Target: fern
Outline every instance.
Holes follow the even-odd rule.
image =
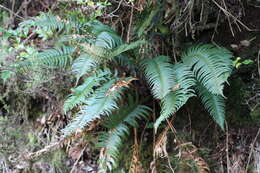
[[[208,111],[215,122],[224,130],[225,111],[225,105],[224,98],[220,95],[216,95],[208,91],[204,86],[199,83],[198,83],[196,87],[196,91],[197,91],[199,96],[201,99],[204,106]]]
[[[162,105],[161,103],[162,108],[160,116],[156,121],[154,125],[156,131],[159,126],[159,124],[171,115],[177,112],[187,101],[190,97],[194,96],[194,91],[192,87],[195,83],[195,81],[192,73],[188,67],[181,63],[174,65],[174,80],[173,85],[170,92],[164,97],[162,99]]]
[[[142,66],[143,65],[146,78],[148,80],[149,84],[152,89],[152,93],[156,99],[161,99],[165,96],[170,92],[172,85],[173,87],[173,82],[174,78],[173,77],[174,73],[173,69],[173,65],[169,63],[169,58],[165,56],[158,56],[158,57],[151,59],[147,59],[142,62]]]
[[[109,26],[104,24],[97,20],[92,20],[94,21],[90,21],[88,24],[90,28],[90,30],[94,35],[98,35],[102,32],[115,33],[117,33]]]
[[[115,79],[112,79],[106,83],[95,91],[95,93],[90,97],[83,101],[85,105],[81,106],[81,109],[78,114],[73,120],[70,124],[67,125],[65,129],[63,129],[64,136],[68,136],[72,134],[77,130],[81,130],[82,129],[93,121],[102,117],[103,116],[109,115],[112,111],[118,108],[117,101],[121,98],[122,90],[124,88],[119,88],[119,89],[109,94],[108,93],[109,89],[112,88],[114,83],[115,83]]]
[[[123,44],[114,48],[115,49],[108,49],[105,47],[115,46],[114,44],[119,44],[119,42],[117,43],[111,42],[111,40],[106,41],[103,45],[99,44],[100,47],[96,46],[96,41],[95,44],[90,44],[84,43],[86,44],[81,44],[84,52],[86,52],[80,56],[80,57],[75,60],[72,66],[72,71],[76,74],[77,78],[77,80],[93,68],[98,65],[102,62],[105,62],[110,60],[115,57],[119,56],[126,51],[133,49],[145,43],[144,41],[138,41],[128,44]],[[103,47],[101,47],[101,46],[105,46]]]
[[[148,115],[151,110],[149,107],[143,105],[139,105],[139,104],[133,101],[132,97],[129,97],[128,102],[128,104],[122,107],[115,113],[109,117],[108,118],[108,119],[105,123],[105,127],[109,129],[109,131],[107,132],[101,132],[99,136],[99,141],[98,146],[99,148],[103,148],[104,154],[103,152],[99,160],[100,164],[99,168],[100,166],[99,172],[107,172],[107,171],[112,169],[113,166],[115,166],[116,161],[120,151],[119,150],[123,142],[123,140],[128,134],[129,136],[129,127],[138,127],[138,125],[137,120],[140,119],[144,118],[146,119]]]
[[[141,46],[141,45],[146,43],[146,41],[140,40],[139,41],[133,42],[129,44],[123,44],[119,46],[114,49],[113,50],[111,54],[110,53],[110,57],[114,57],[119,55],[129,50],[134,49]]]
[[[48,67],[48,68],[59,67],[65,68],[67,65],[71,63],[73,54],[75,51],[76,50],[72,47],[68,46],[64,46],[58,49],[47,49],[41,52],[37,53],[37,55],[30,57],[23,61],[17,62],[14,67],[17,71],[26,72],[31,71],[29,70],[35,71],[35,68]]]
[[[160,123],[170,116],[178,111],[187,101],[190,97],[194,96],[194,92],[193,88],[195,87],[199,94],[205,107],[216,122],[223,130],[224,124],[224,109],[223,90],[224,84],[231,73],[232,69],[231,53],[225,49],[216,47],[212,45],[199,45],[189,49],[183,54],[182,58],[183,62],[174,65],[170,64],[168,57],[161,56],[151,59],[144,60],[143,63],[145,75],[152,90],[154,97],[161,100],[161,113],[154,125],[156,131],[160,124]],[[198,82],[200,86],[196,86]]]
[[[63,21],[57,17],[49,13],[40,13],[42,14],[30,20],[25,21],[20,23],[21,28],[22,27],[29,26],[36,27],[41,29],[45,29],[47,31],[56,31],[58,30],[59,32],[64,29],[65,25]]]
[[[65,102],[63,108],[65,113],[74,107],[75,107],[83,103],[87,98],[89,96],[94,92],[93,87],[96,87],[101,85],[101,82],[107,81],[106,76],[111,75],[111,72],[107,69],[103,71],[98,71],[97,74],[94,75],[86,78],[84,83],[81,85],[73,89],[71,89],[73,93],[71,94]]]
[[[102,32],[98,34],[96,39],[95,42],[95,46],[100,47],[102,47],[108,49],[112,49],[122,44],[122,40],[121,39],[117,34],[109,32]]]
[[[90,55],[92,57],[97,59],[98,60],[104,60],[108,58],[110,53],[110,50],[105,48],[96,46],[93,44],[86,43],[82,43],[81,45],[81,49],[86,53]]]
[[[212,45],[203,45],[195,46],[189,49],[183,54],[182,59],[185,64],[190,66],[190,67],[193,71],[197,80],[204,85],[207,90],[214,94],[219,94],[223,96],[223,88],[227,78],[232,70],[231,63],[232,65],[231,60],[232,55],[230,52],[223,48],[218,48]]]
[[[89,55],[85,54],[80,55],[77,59],[75,59],[72,65],[72,72],[74,72],[77,78],[77,82],[78,81],[80,77],[81,77],[91,70],[92,68],[96,66],[98,62],[97,63],[93,57],[92,59]]]
[[[49,67],[66,67],[66,65],[72,61],[72,54],[74,53],[75,49],[69,46],[64,46],[60,49],[50,49],[44,50],[44,51],[39,53],[37,58],[35,61],[40,64],[43,64]]]
[[[65,33],[70,33],[74,31],[74,32],[79,33],[84,29],[87,24],[82,23],[78,22],[79,21],[72,17],[66,20],[62,20],[61,18],[50,13],[41,13],[40,15],[30,20],[26,20],[26,21],[19,23],[20,27],[36,27],[35,31],[44,30],[42,31],[50,32],[48,31],[57,32],[58,34]]]

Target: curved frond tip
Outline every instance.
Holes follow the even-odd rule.
[[[165,56],[158,56],[158,57],[151,59],[147,59],[142,62],[143,68],[144,66],[145,76],[152,90],[152,93],[156,99],[161,99],[165,96],[170,92],[172,85],[173,87],[173,83],[174,77],[173,79],[174,74],[173,65],[169,63],[169,58]]]
[[[219,48],[213,45],[205,44],[207,45],[200,45],[189,48],[182,56],[182,58],[183,62],[191,68],[197,80],[206,87],[207,90],[214,94],[218,94],[224,96],[223,93],[223,88],[228,76],[229,76],[232,70],[232,63],[231,59],[232,55],[229,51],[223,48]]]

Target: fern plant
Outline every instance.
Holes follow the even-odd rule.
[[[115,167],[119,152],[124,139],[130,132],[130,127],[138,127],[138,120],[142,118],[147,118],[151,109],[144,105],[139,104],[140,100],[135,101],[130,96],[125,104],[124,90],[133,85],[130,83],[134,80],[143,80],[136,78],[136,73],[131,77],[127,68],[122,69],[113,64],[116,62],[127,67],[132,67],[137,68],[141,66],[140,70],[144,75],[151,90],[153,97],[160,102],[161,112],[154,124],[155,132],[162,122],[178,111],[181,107],[187,103],[188,99],[197,95],[201,98],[203,104],[215,122],[224,130],[225,111],[224,96],[223,91],[224,85],[232,71],[232,63],[231,59],[232,55],[228,50],[207,44],[194,46],[185,51],[182,55],[180,62],[173,64],[168,56],[160,56],[152,58],[144,58],[144,60],[137,58],[132,62],[129,56],[125,56],[125,52],[135,49],[146,43],[146,41],[139,40],[125,45],[122,40],[113,29],[95,20],[90,20],[85,23],[78,22],[77,20],[71,19],[64,20],[50,14],[43,14],[38,17],[22,23],[19,27],[32,27],[36,28],[37,33],[45,35],[43,40],[49,39],[51,43],[47,48],[38,52],[36,57],[18,62],[18,67],[32,69],[39,66],[61,68],[74,73],[76,86],[71,91],[64,103],[63,111],[67,113],[72,110],[77,110],[71,121],[62,131],[64,137],[68,137],[82,130],[96,120],[102,120],[106,131],[100,132],[98,146],[101,150],[99,164],[100,162],[100,172],[106,172],[111,171]]]
[[[117,158],[120,153],[120,148],[122,144],[124,139],[129,135],[130,131],[129,127],[132,127],[137,128],[138,124],[137,120],[143,119],[147,119],[149,114],[149,112],[152,110],[148,107],[143,105],[138,104],[138,102],[133,100],[133,99],[130,95],[128,98],[128,103],[120,108],[120,109],[107,118],[107,119],[104,124],[104,126],[109,130],[104,132],[100,132],[99,137],[99,142],[97,146],[102,149],[101,150],[99,161],[99,173],[103,172],[105,173],[112,170],[113,167],[115,167]]]
[[[160,117],[156,121],[154,126],[156,131],[162,121],[178,111],[187,101],[190,97],[194,96],[194,88],[202,99],[203,104],[218,125],[224,130],[224,115],[225,109],[224,105],[223,92],[224,83],[227,82],[227,77],[231,74],[232,68],[232,63],[231,59],[232,55],[229,51],[223,48],[219,48],[212,45],[199,45],[189,48],[182,56],[182,62],[174,65],[170,64],[167,57],[158,57],[151,59],[146,59],[143,63],[146,78],[151,88],[154,97],[161,100],[162,109]]]

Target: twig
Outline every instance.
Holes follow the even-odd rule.
[[[252,145],[251,143],[251,147],[248,159],[246,167],[246,171],[245,171],[246,173],[249,167],[249,165],[252,155],[254,146],[257,139],[260,133],[260,128],[259,128],[257,133],[254,139]]]
[[[81,157],[83,154],[83,153],[85,150],[87,146],[87,143],[84,148],[82,150],[80,154],[74,164],[70,172],[71,173],[73,173],[74,170]]]
[[[15,13],[14,12],[15,4],[15,0],[12,0],[12,10],[11,8],[12,13],[11,11],[12,18],[15,18],[13,17]]]
[[[228,134],[229,136],[228,131],[228,126],[226,121],[225,120],[226,130],[226,153],[227,167],[227,173],[229,173],[230,164],[229,155],[229,146],[228,144],[229,142],[228,143],[229,139]]]
[[[230,20],[230,16],[228,14],[227,16],[229,25],[233,38],[235,36],[234,33],[232,25]],[[226,8],[225,0],[223,0],[223,2],[226,12],[227,10],[227,6]]]
[[[253,30],[248,27],[242,22],[239,20],[233,15],[228,11],[225,9],[214,0],[212,0],[214,4],[215,3],[226,15],[228,15],[232,17],[234,21],[236,21],[243,26],[246,30],[250,31],[254,31],[256,29]]]
[[[141,10],[133,5],[129,5],[128,3],[124,2],[123,1],[121,5],[125,7],[132,7],[136,10],[140,11]],[[120,3],[120,1],[112,0],[109,1],[116,3]]]
[[[107,15],[107,17],[110,17],[117,16],[113,14],[117,11],[118,11],[123,1],[124,0],[120,0],[120,1],[116,9]]]
[[[26,155],[22,156],[23,158],[27,160],[31,160],[36,158],[44,154],[48,153],[52,151],[54,151],[60,148],[61,148],[66,141],[65,137],[64,139],[63,139],[59,141],[49,145],[42,149],[36,152],[30,153]]]
[[[127,34],[127,38],[126,42],[129,43],[130,39],[130,35],[132,22],[133,18],[133,9],[134,9],[132,5],[131,11],[130,20],[128,29]]]
[[[217,29],[219,23],[220,13],[221,10],[219,8],[219,10],[216,23],[215,26],[214,31],[212,35],[211,40],[213,42],[215,34],[216,33],[218,32]]]
[[[258,52],[257,62],[258,66],[258,71],[259,77],[260,79],[260,49]]]
[[[24,40],[23,40],[22,44],[23,44],[27,43],[29,39],[30,39],[34,36],[37,35],[33,32]]]
[[[21,16],[15,13],[11,10],[7,8],[0,4],[0,8],[2,8],[10,12],[11,13],[15,16],[20,18],[20,19],[24,20],[25,19]]]

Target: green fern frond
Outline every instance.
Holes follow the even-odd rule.
[[[157,8],[153,10],[152,10],[142,23],[142,24],[139,29],[138,28],[137,34],[139,38],[144,34],[146,34],[145,31],[150,25],[151,27],[151,24],[154,18],[158,13],[160,10],[161,9]]]
[[[98,43],[98,46],[96,45],[97,41],[93,44],[86,43],[81,45],[85,53],[75,60],[72,67],[72,71],[76,73],[77,79],[78,79],[85,74],[92,68],[98,65],[99,63],[108,61],[115,57],[120,56],[118,57],[122,56],[121,54],[127,51],[135,48],[146,42],[142,41],[138,41],[128,44],[124,44],[119,46],[116,45],[120,44],[115,41],[108,40],[109,42],[110,43],[104,41],[103,39],[104,44]],[[118,46],[112,49],[111,48],[111,47],[115,47],[113,46]]]
[[[44,27],[46,30],[55,31],[62,31],[60,30],[64,29],[65,25],[63,21],[57,17],[49,13],[40,13],[42,14],[30,20],[25,21],[20,23],[20,27],[29,26],[41,28],[43,29]]]
[[[67,64],[71,62],[72,58],[72,54],[73,54],[75,50],[73,47],[65,46],[64,46],[60,49],[50,49],[44,50],[44,51],[39,53],[37,58],[35,60],[36,63],[43,64],[49,67],[66,67]]]
[[[99,141],[98,146],[99,148],[103,148],[105,152],[104,153],[103,157],[99,159],[100,165],[100,170],[107,171],[112,169],[112,168],[115,164],[118,157],[120,150],[119,152],[120,147],[123,143],[123,139],[130,133],[129,126],[132,127],[138,127],[138,125],[137,120],[145,118],[146,119],[148,115],[151,110],[149,107],[142,105],[137,104],[139,103],[134,102],[132,98],[130,97],[129,96],[128,103],[128,104],[120,108],[115,114],[111,115],[105,123],[105,127],[109,129],[109,131],[107,132],[101,132],[99,136]]]
[[[112,88],[116,81],[115,79],[111,79],[110,81],[106,83],[95,91],[93,95],[84,101],[85,105],[81,107],[81,109],[76,117],[77,118],[74,118],[72,122],[66,126],[66,128],[62,130],[65,136],[69,136],[77,130],[81,130],[82,129],[93,121],[102,117],[103,116],[109,115],[112,111],[118,108],[117,102],[121,97],[121,93],[122,95],[123,88],[118,88],[120,89],[113,91],[115,92],[108,93],[110,88]]]
[[[136,128],[138,127],[137,119],[146,119],[148,115],[148,113],[152,110],[148,107],[143,105],[139,105],[136,99],[135,101],[132,96],[131,98],[131,95],[128,95],[128,103],[124,106],[121,107],[117,112],[110,116],[108,118],[104,125],[105,125],[105,127],[109,129],[113,129],[117,127],[118,124],[123,123],[124,123]]]
[[[69,18],[68,19],[64,21],[65,25],[65,32],[68,33],[80,33],[85,32],[84,29],[85,31],[84,27],[85,29],[87,25],[87,23],[83,23],[79,21],[76,17],[69,16]]]
[[[204,86],[198,83],[196,87],[196,91],[197,91],[199,96],[201,99],[203,104],[206,109],[210,114],[214,121],[224,130],[225,112],[225,103],[224,99],[221,95],[217,95],[213,94],[207,90]]]
[[[137,67],[135,60],[129,56],[125,55],[119,55],[113,58],[113,59],[115,62],[116,63],[121,66],[126,68],[130,71],[136,71]]]
[[[221,77],[224,82],[228,82],[227,80],[228,78],[231,74],[234,67],[233,66],[233,62],[231,58],[233,57],[232,53],[226,49],[222,48],[218,48],[215,53],[215,56],[219,57],[217,58],[219,59],[223,59],[223,64],[225,67],[226,71],[221,74]]]
[[[193,74],[187,66],[181,63],[174,65],[174,80],[173,85],[170,92],[164,97],[162,99],[161,104],[162,108],[160,116],[156,121],[154,125],[156,131],[162,121],[163,121],[170,116],[177,112],[187,101],[190,97],[194,96],[194,91],[191,87],[195,85],[195,81],[193,75]]]
[[[101,32],[97,37],[95,41],[95,46],[100,47],[102,47],[108,49],[112,49],[122,44],[122,40],[121,39],[117,34],[109,32]]]
[[[84,54],[80,55],[77,59],[75,59],[72,65],[72,72],[76,74],[77,80],[77,82],[80,78],[80,77],[84,75],[92,69],[92,68],[96,66],[98,62],[95,61],[95,59],[86,54]]]
[[[87,98],[89,96],[94,92],[93,87],[97,87],[103,82],[107,80],[106,76],[111,75],[111,72],[107,69],[103,71],[99,70],[97,73],[92,76],[87,77],[84,83],[81,85],[75,88],[71,89],[73,93],[70,95],[69,96],[67,100],[65,101],[64,106],[63,108],[65,113],[74,107],[79,105],[83,103]]]
[[[109,26],[104,24],[97,20],[92,20],[94,21],[90,21],[88,24],[90,28],[90,30],[94,35],[98,35],[102,32],[117,33]]]
[[[152,90],[152,93],[156,99],[161,99],[169,93],[173,84],[173,79],[174,74],[173,65],[169,63],[169,58],[165,56],[158,56],[158,57],[151,59],[147,59],[142,62],[143,68],[144,66],[145,75],[146,79],[147,79]]]
[[[99,47],[93,44],[87,43],[82,43],[81,46],[83,51],[89,55],[90,56],[96,59],[96,60],[103,61],[107,60],[110,56],[109,56],[111,51],[108,49],[101,47]]]
[[[123,44],[117,47],[111,52],[110,57],[114,57],[119,55],[129,50],[131,50],[141,46],[142,45],[146,43],[146,41],[142,40],[138,40],[140,41],[136,41],[129,44]]]
[[[90,77],[86,79],[84,83],[76,88],[70,90],[74,91],[73,92],[73,94],[69,95],[68,99],[65,101],[64,106],[64,111],[65,113],[73,108],[78,105],[82,103],[93,91],[93,87],[97,85],[98,85],[98,81],[94,80],[96,79],[92,77]]]
[[[182,55],[182,59],[185,64],[190,66],[194,72],[196,79],[206,87],[210,92],[214,94],[218,94],[223,96],[223,90],[224,84],[226,80],[227,72],[228,74],[231,72],[232,68],[232,63],[231,59],[232,55],[229,51],[223,48],[218,48],[212,45],[205,44],[207,45],[200,45],[190,48]]]

